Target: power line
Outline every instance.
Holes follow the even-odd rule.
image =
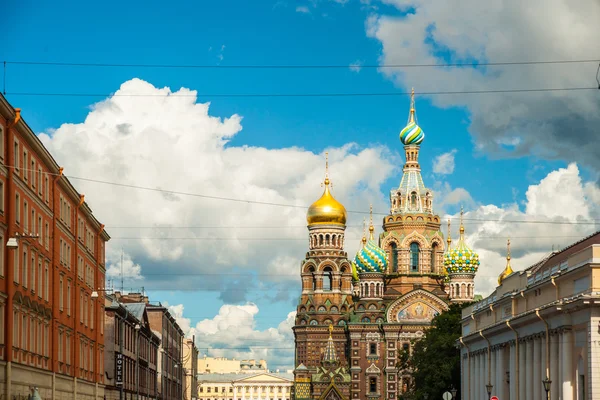
[[[319,97],[323,98],[328,97],[390,97],[410,95],[410,92],[389,92],[371,93],[367,92],[359,93],[206,93],[184,94],[137,94],[93,93],[77,93],[59,92],[53,93],[31,92],[7,92],[6,96],[34,96],[57,97],[162,97],[192,97],[196,98],[200,97],[221,98],[298,98]],[[521,93],[560,92],[599,90],[595,87],[568,87],[564,88],[541,88],[519,89],[501,89],[458,91],[439,91],[419,92],[420,95],[459,95],[482,94]]]
[[[352,65],[332,64],[313,64],[279,65],[275,64],[269,65],[265,64],[259,65],[219,65],[197,64],[155,64],[133,63],[95,63],[73,62],[57,62],[27,61],[17,60],[13,61],[5,60],[4,64],[46,66],[90,67],[133,68],[151,68],[196,69],[349,69]],[[435,67],[474,67],[524,65],[540,65],[563,64],[592,63],[599,62],[600,59],[577,59],[575,60],[544,60],[522,61],[486,62],[454,63],[432,63],[410,64],[370,64],[360,65],[356,67],[368,69],[379,68],[412,68]]]
[[[65,178],[121,187],[141,190],[195,197],[217,200],[253,204],[303,209],[308,209],[309,206],[284,203],[268,202],[245,199],[241,199],[223,196],[218,196],[187,192],[141,186],[101,180],[67,175],[62,174]],[[595,225],[600,223],[600,220],[576,221],[555,221],[533,220],[513,220],[500,218],[496,219],[468,218],[463,218],[463,221],[490,222],[521,223],[546,224],[567,225]],[[351,210],[346,210],[347,213],[364,214],[369,214],[369,211]],[[390,215],[389,213],[373,212],[373,215],[386,216]],[[51,176],[60,176],[60,173],[44,172],[44,174]],[[7,164],[1,163],[7,168],[19,169],[18,167],[6,165]],[[21,168],[21,170],[39,172],[30,168]],[[452,217],[451,220],[458,220],[460,217]],[[137,228],[135,227],[124,227],[122,226],[118,228]],[[363,226],[361,225],[350,225],[353,226]],[[251,229],[256,227],[247,227]],[[235,226],[231,228],[239,228]]]

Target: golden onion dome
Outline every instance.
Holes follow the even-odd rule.
[[[326,175],[323,183],[325,188],[322,196],[308,208],[307,217],[308,225],[329,225],[333,224],[338,225],[346,225],[347,213],[345,207],[340,203],[331,195],[330,188],[331,183],[328,176],[328,161],[326,161]]]
[[[507,258],[507,263],[505,268],[499,276],[498,279],[498,284],[501,285],[503,280],[514,272],[510,264],[511,257],[510,254],[510,238],[507,243],[507,255],[506,260]]]

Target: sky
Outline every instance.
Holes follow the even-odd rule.
[[[58,161],[112,237],[107,250],[108,276],[119,289],[122,268],[126,291],[145,290],[152,300],[167,304],[187,334],[195,337],[202,354],[243,358],[266,358],[271,368],[293,368],[293,313],[300,290],[299,266],[308,247],[305,208],[321,195],[325,152],[329,152],[333,195],[350,211],[346,239],[349,258],[358,250],[363,215],[372,203],[378,219],[389,210],[389,190],[399,185],[404,155],[397,133],[406,125],[411,87],[415,89],[418,122],[427,136],[421,147],[420,161],[426,185],[434,190],[435,212],[453,221],[452,235],[456,239],[460,206],[464,207],[467,242],[480,254],[482,263],[476,279],[476,292],[490,294],[505,263],[507,237],[511,237],[513,269],[525,269],[552,251],[600,229],[600,147],[598,141],[600,98],[596,74],[599,58],[600,4],[594,0],[518,1],[514,0],[439,2],[417,0],[275,1],[179,2],[170,7],[154,1],[102,2],[13,2],[4,7],[3,80],[3,91]],[[250,96],[246,95],[308,94],[389,94],[374,96]],[[497,90],[585,88],[581,90],[508,93]],[[570,63],[488,65],[494,63],[577,60]],[[255,68],[256,66],[338,66],[331,68]],[[398,64],[428,65],[417,67],[389,68]],[[433,92],[460,92],[455,94],[418,94]]]

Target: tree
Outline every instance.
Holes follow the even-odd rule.
[[[410,371],[412,378],[412,385],[404,395],[403,399],[423,399],[426,392],[429,399],[441,399],[444,392],[449,390],[453,385],[455,389],[460,389],[460,351],[457,347],[457,341],[461,335],[461,328],[462,308],[466,305],[451,304],[449,310],[440,314],[433,319],[431,328],[426,331],[425,336],[412,344],[412,353],[404,349],[400,354],[398,368]]]

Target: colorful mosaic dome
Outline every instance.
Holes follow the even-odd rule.
[[[362,273],[384,273],[387,267],[387,253],[377,245],[373,237],[374,228],[372,223],[369,228],[370,234],[370,238],[367,242],[365,237],[363,237],[363,246],[357,253],[354,260],[354,263],[359,274]]]
[[[480,264],[479,255],[469,248],[464,241],[464,227],[462,224],[462,210],[461,215],[460,237],[456,247],[447,251],[444,255],[444,264],[447,274],[458,274],[463,273],[472,274],[476,273]]]
[[[406,127],[400,132],[400,138],[401,142],[405,145],[420,145],[424,139],[425,135],[421,128],[417,125],[415,121],[410,121]]]

